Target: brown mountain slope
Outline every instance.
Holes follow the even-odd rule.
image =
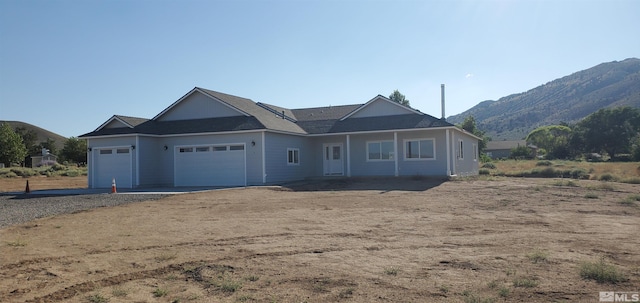
[[[461,123],[468,116],[472,115],[476,120],[478,127],[486,132],[494,140],[509,140],[522,139],[532,130],[539,126],[557,124],[561,122],[574,123],[600,109],[608,107],[629,106],[640,108],[640,59],[631,58],[621,61],[603,63],[588,69],[552,81],[523,93],[515,94],[501,98],[497,101],[484,101],[472,108],[458,115],[452,116],[447,119],[450,123]]]
[[[47,130],[31,124],[19,121],[6,121],[0,120],[0,124],[4,123],[8,123],[12,129],[16,130],[15,129],[19,127],[23,127],[28,130],[33,130],[37,135],[36,144],[43,142],[50,138],[55,141],[55,145],[58,150],[62,149],[67,139],[67,138]]]

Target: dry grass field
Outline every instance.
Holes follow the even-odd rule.
[[[598,291],[640,291],[640,185],[587,180],[498,178],[487,180],[440,181],[420,179],[335,180],[291,187],[269,187],[225,190],[172,196],[161,200],[97,209],[42,219],[0,229],[0,302],[598,302]]]

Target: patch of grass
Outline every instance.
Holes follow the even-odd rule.
[[[499,281],[497,280],[492,280],[492,281],[487,284],[487,285],[490,289],[494,289],[498,287],[499,283]]]
[[[640,184],[640,177],[629,177],[631,178],[627,178],[620,180],[621,183],[636,184]]]
[[[160,288],[156,288],[152,293],[154,296],[155,297],[157,298],[166,296],[168,294],[168,290]]]
[[[618,178],[609,173],[605,173],[605,174],[599,176],[598,180],[603,181],[611,182],[612,181],[614,182],[618,180]]]
[[[395,267],[389,267],[384,269],[384,273],[387,275],[390,275],[397,276],[398,272],[399,274],[399,269]]]
[[[505,270],[505,274],[508,276],[515,276],[516,272],[516,270],[512,268],[509,268]]]
[[[532,252],[528,254],[527,253],[527,258],[533,263],[543,263],[548,261],[548,252],[547,252],[537,249]]]
[[[8,242],[7,243],[8,246],[15,247],[23,247],[27,246],[27,244],[24,240],[20,239],[16,239],[16,240]]]
[[[543,160],[545,161],[538,161],[536,164],[536,166],[551,166],[553,163],[552,162],[548,160]]]
[[[501,287],[498,291],[498,295],[503,298],[506,298],[510,293],[510,289],[506,287]]]
[[[112,295],[115,297],[126,297],[128,295],[128,291],[125,289],[119,287],[112,289]]]
[[[513,286],[516,287],[531,288],[536,287],[538,286],[538,282],[536,279],[527,277],[518,277],[513,280]]]
[[[616,189],[616,187],[610,183],[604,182],[602,182],[595,186],[589,186],[588,188],[593,190],[608,191],[615,191]]]
[[[246,280],[251,282],[255,282],[259,280],[259,276],[253,275],[246,277]]]
[[[237,299],[238,302],[244,302],[253,301],[255,300],[252,296],[248,295],[241,295],[243,296],[239,296]]]
[[[439,291],[444,294],[448,294],[449,292],[450,291],[448,286],[444,285],[443,285],[439,287]]]
[[[618,270],[614,265],[608,264],[605,260],[603,256],[599,261],[595,262],[583,262],[580,266],[580,275],[583,279],[587,279],[594,280],[599,283],[608,283],[615,284],[619,282],[622,282],[627,280],[623,273]]]
[[[496,165],[494,163],[488,162],[490,163],[484,163],[481,167],[481,168],[490,169],[496,169]]]
[[[569,180],[561,179],[560,180],[556,180],[551,184],[554,186],[558,186],[575,187],[579,187],[579,185],[575,182],[573,180]]]
[[[493,303],[497,300],[494,298],[486,298],[472,294],[468,291],[464,291],[466,292],[463,292],[464,300],[465,303]]]
[[[487,169],[480,169],[478,173],[480,174],[478,175],[490,175],[490,171]]]
[[[86,297],[87,302],[94,303],[104,303],[109,302],[109,299],[105,297],[100,294],[95,294]]]
[[[588,199],[597,199],[600,197],[597,194],[593,193],[586,193],[584,197]]]
[[[229,278],[225,278],[213,284],[220,290],[224,292],[233,293],[242,288],[242,283],[238,281]]]

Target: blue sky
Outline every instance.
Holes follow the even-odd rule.
[[[458,114],[485,100],[491,100],[528,90],[555,79],[602,63],[640,56],[640,0],[459,1],[382,1],[338,0],[230,1],[158,0],[58,1],[0,0],[0,120],[24,121],[68,137],[90,132],[115,114],[151,118],[196,86],[202,87],[288,108],[297,108],[364,103],[379,94],[387,96],[396,88],[419,110],[440,118],[440,84],[446,84],[446,116]]]

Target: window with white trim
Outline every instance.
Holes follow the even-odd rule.
[[[394,159],[394,145],[393,141],[372,141],[367,143],[367,161],[389,161]]]
[[[288,148],[287,151],[287,164],[290,165],[299,165],[300,163],[299,153],[299,149],[295,148]]]
[[[435,139],[416,139],[414,140],[405,140],[405,160],[431,160],[435,159]]]
[[[463,145],[464,147],[463,140],[459,140],[458,149],[458,158],[460,159],[464,159],[464,152]]]

